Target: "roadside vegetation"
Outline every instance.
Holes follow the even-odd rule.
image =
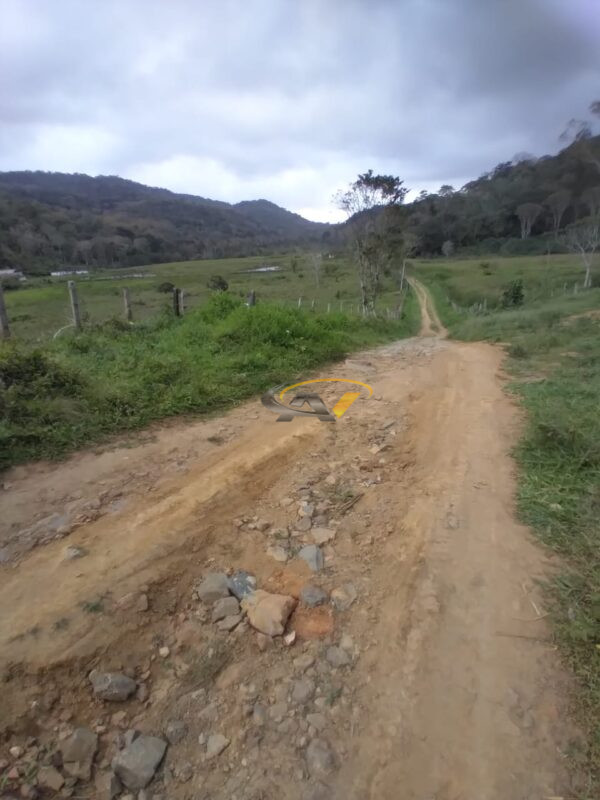
[[[205,413],[224,409],[283,381],[299,376],[305,377],[310,369],[341,358],[349,351],[414,334],[418,327],[418,306],[409,292],[400,319],[367,318],[336,312],[322,314],[272,303],[260,303],[251,309],[229,292],[216,292],[201,307],[178,319],[167,311],[150,320],[131,326],[118,318],[37,346],[15,340],[0,344],[0,470],[26,460],[57,457],[77,448],[102,441],[111,434],[137,429],[153,421],[174,415]]]
[[[587,771],[587,798],[600,797],[600,288],[573,293],[573,263],[559,256],[546,260],[546,266],[526,260],[468,261],[422,265],[415,271],[434,293],[440,314],[455,339],[500,341],[508,353],[507,367],[515,378],[511,386],[528,413],[524,436],[515,453],[520,469],[518,507],[522,520],[532,527],[540,538],[563,558],[563,570],[548,583],[549,604],[557,642],[582,687],[577,699],[581,723],[588,733],[586,753],[574,752],[578,768]],[[516,282],[521,282],[516,305],[507,301]]]

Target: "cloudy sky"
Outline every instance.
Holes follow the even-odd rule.
[[[0,0],[0,170],[35,169],[121,175],[141,182],[231,202],[264,197],[313,219],[336,219],[330,196],[367,168],[398,174],[412,190],[434,190],[446,182],[458,187],[522,150],[538,154],[557,151],[559,134],[570,117],[585,117],[590,100],[600,99],[600,0]]]

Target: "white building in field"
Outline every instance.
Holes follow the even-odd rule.
[[[24,281],[27,279],[22,272],[13,268],[5,268],[0,270],[0,279],[5,278],[18,279],[16,280]]]
[[[50,275],[52,277],[62,277],[76,275],[88,275],[90,270],[80,269],[77,270],[64,270],[51,272]]]

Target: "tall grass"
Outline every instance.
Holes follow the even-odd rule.
[[[166,312],[155,320],[133,326],[114,320],[76,336],[60,339],[34,350],[11,342],[0,347],[0,469],[30,459],[55,457],[119,431],[133,430],[170,415],[204,413],[230,406],[273,385],[300,375],[322,363],[339,359],[352,350],[414,333],[419,323],[415,299],[408,295],[402,320],[363,319],[338,313],[323,315],[265,303],[249,309],[239,299],[224,292],[213,296],[205,305],[178,320]]]

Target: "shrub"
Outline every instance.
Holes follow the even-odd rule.
[[[214,275],[207,281],[207,287],[212,290],[223,292],[228,291],[228,282],[220,275]]]
[[[161,293],[168,293],[172,292],[175,288],[175,285],[172,283],[167,281],[162,283],[157,287],[157,291]]]
[[[504,308],[512,308],[521,306],[524,302],[524,298],[523,283],[522,279],[517,279],[510,284],[503,292],[501,298],[501,306]]]

